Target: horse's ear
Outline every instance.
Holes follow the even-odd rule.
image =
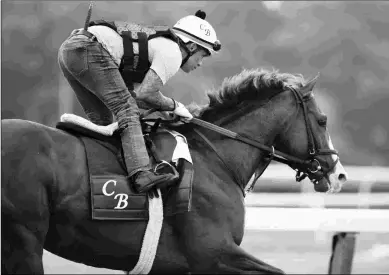
[[[320,73],[318,73],[315,77],[308,81],[300,90],[302,93],[302,94],[306,94],[312,91],[320,75]]]

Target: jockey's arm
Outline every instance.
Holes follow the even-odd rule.
[[[140,99],[136,98],[136,102],[139,108],[142,109],[149,110],[147,109],[151,109],[154,107],[148,104],[144,101],[142,100],[138,100]]]
[[[159,76],[156,74],[154,70],[150,68],[142,82],[139,86],[135,91],[137,98],[137,103],[142,101],[149,106],[157,109],[161,111],[172,111],[174,108],[174,101],[170,98],[163,95],[159,90],[163,87],[163,83]]]

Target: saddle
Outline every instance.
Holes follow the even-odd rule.
[[[108,127],[98,126],[83,118],[70,114],[66,114],[61,117],[61,121],[56,124],[56,128],[64,131],[78,138],[84,144],[87,160],[87,166],[89,173],[89,180],[91,188],[91,199],[92,219],[99,220],[149,220],[149,202],[147,194],[137,194],[128,178],[122,150],[120,134],[111,129],[107,132]],[[193,167],[188,146],[183,135],[170,129],[160,126],[157,122],[153,124],[142,122],[142,127],[146,145],[149,155],[151,164],[155,167],[163,160],[169,163],[179,174],[179,180],[177,184],[167,189],[162,191],[163,207],[164,216],[170,216],[180,213],[190,211],[191,206]]]

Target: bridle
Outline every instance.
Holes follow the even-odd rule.
[[[241,133],[237,133],[216,125],[194,117],[190,122],[191,123],[218,133],[234,140],[236,140],[252,146],[267,152],[268,154],[267,158],[268,162],[265,168],[273,160],[286,164],[296,171],[296,181],[299,182],[308,176],[314,184],[318,184],[319,181],[325,177],[327,177],[329,172],[333,170],[339,160],[339,156],[330,167],[325,167],[319,159],[318,156],[325,155],[330,155],[334,154],[338,156],[338,152],[336,150],[328,149],[320,149],[313,135],[313,131],[308,119],[307,107],[303,97],[300,92],[293,88],[289,88],[293,93],[299,106],[301,105],[306,126],[308,141],[308,158],[303,159],[287,154],[275,149],[274,146],[268,146],[260,142],[256,139]],[[219,158],[229,172],[231,176],[238,184],[242,191],[244,196],[253,189],[256,181],[259,178],[260,174],[257,175],[249,188],[245,188],[246,184],[236,176],[237,174],[231,166],[225,161],[225,157],[221,154],[209,139],[198,129],[194,128],[193,130],[200,136],[215,153]],[[142,118],[142,121],[154,121],[159,120],[160,122],[167,123],[177,122],[177,120],[147,119]],[[143,117],[147,116],[153,110],[149,110]]]
[[[314,184],[317,184],[323,177],[327,177],[328,173],[334,169],[339,160],[338,151],[330,149],[320,149],[313,135],[312,125],[309,123],[307,107],[305,103],[304,98],[296,89],[290,88],[294,95],[298,104],[302,107],[307,133],[308,141],[308,150],[309,158],[304,161],[309,163],[305,165],[298,163],[285,163],[293,168],[297,172],[295,180],[299,182],[308,176]],[[338,156],[336,160],[330,167],[324,168],[323,167],[317,157],[321,155],[331,155],[334,154]]]

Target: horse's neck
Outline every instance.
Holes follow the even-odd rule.
[[[268,153],[240,141],[228,138],[222,137],[218,134],[208,131],[205,134],[214,145],[217,150],[222,156],[224,160],[232,169],[236,175],[243,183],[247,183],[255,171],[261,163],[262,157]],[[276,119],[270,107],[263,107],[241,116],[230,122],[228,124],[222,125],[222,127],[237,133],[244,134],[263,144],[272,145],[277,132],[279,128],[279,123]]]
[[[227,143],[225,149],[227,153],[230,147],[234,149],[229,152],[232,165],[236,167],[236,171],[240,174],[239,176],[246,184],[261,163],[262,158],[268,153],[253,146],[252,146],[239,141],[230,140],[228,145]],[[276,123],[271,121],[270,116],[264,114],[262,115],[256,115],[249,118],[248,116],[244,116],[237,120],[237,121],[226,127],[232,131],[243,134],[257,141],[262,144],[268,145],[272,145],[274,140],[275,135]]]

